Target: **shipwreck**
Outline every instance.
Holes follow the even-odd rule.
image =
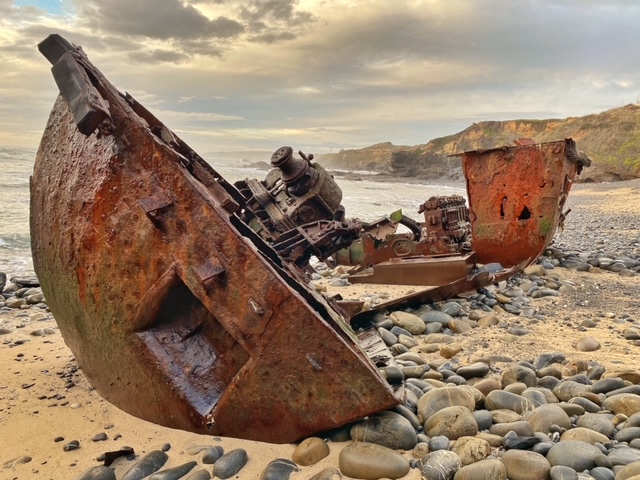
[[[404,401],[402,386],[390,386],[380,369],[395,363],[392,356],[373,328],[366,328],[373,312],[360,312],[360,304],[323,296],[309,285],[310,258],[353,264],[358,274],[392,282],[409,277],[412,283],[425,286],[417,294],[380,305],[373,313],[442,298],[506,278],[535,260],[551,240],[563,216],[563,206],[573,180],[588,160],[579,154],[571,139],[540,145],[527,144],[462,154],[470,207],[463,198],[437,197],[424,202],[425,222],[403,220],[401,213],[370,225],[348,219],[341,205],[342,193],[332,176],[309,156],[285,146],[274,153],[267,179],[230,183],[133,97],[118,91],[87,58],[83,51],[58,35],[51,35],[38,46],[50,63],[59,92],[39,146],[31,182],[31,230],[34,267],[63,336],[91,385],[112,404],[137,417],[173,428],[279,443],[290,442],[389,408]],[[397,233],[398,224],[408,225],[409,233]],[[486,263],[500,263],[498,270],[482,268]]]

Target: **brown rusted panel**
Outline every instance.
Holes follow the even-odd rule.
[[[481,263],[498,262],[505,267],[516,265],[528,258],[532,262],[539,256],[552,239],[562,215],[562,209],[573,181],[584,163],[578,155],[572,139],[535,145],[526,144],[518,146],[463,153],[463,167],[466,178],[472,231],[472,246]]]
[[[54,105],[37,154],[32,183],[31,226],[34,266],[62,334],[92,386],[111,403],[138,417],[173,428],[273,442],[289,442],[396,405],[397,397],[357,342],[346,322],[323,298],[296,280],[300,269],[283,261],[232,212],[242,197],[175,136],[163,134],[134,112],[129,102],[78,51],[73,54],[79,65],[90,70],[95,89],[109,106],[110,116],[94,135],[84,136],[77,128],[67,104],[60,96]]]
[[[470,274],[475,265],[475,254],[458,255],[427,257],[421,256],[410,258],[394,258],[374,265],[371,273],[364,273],[349,276],[350,283],[370,283],[428,286],[440,286],[454,282]]]

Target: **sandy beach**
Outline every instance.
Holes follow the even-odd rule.
[[[258,479],[268,463],[277,458],[291,459],[295,444],[275,445],[228,438],[214,438],[165,428],[134,418],[106,402],[87,383],[58,330],[53,315],[38,308],[0,312],[0,428],[0,479],[72,479],[100,463],[96,460],[101,454],[128,446],[139,456],[169,444],[167,468],[193,460],[200,462],[195,469],[212,469],[200,461],[201,454],[192,455],[188,448],[193,445],[222,446],[225,452],[238,448],[247,450],[248,462],[233,479]],[[597,362],[609,372],[626,371],[640,372],[639,345],[623,336],[623,330],[640,323],[640,276],[626,276],[596,268],[589,272],[557,267],[547,273],[576,288],[565,289],[560,295],[532,299],[531,304],[544,318],[527,318],[496,309],[495,315],[510,328],[521,327],[530,333],[516,336],[500,325],[474,329],[455,335],[455,342],[461,347],[455,358],[459,365],[471,365],[479,359],[502,356],[505,361],[491,363],[496,379],[505,368],[521,360],[531,361],[544,352],[563,352],[570,362]],[[575,185],[567,202],[572,211],[567,220],[564,231],[557,236],[557,244],[584,252],[597,250],[640,257],[640,180],[616,183]],[[364,293],[392,296],[405,293],[417,287],[352,285],[343,287],[327,287],[330,293],[338,292],[345,298],[360,298]],[[291,479],[308,479],[328,467],[338,467],[339,452],[351,442],[329,442],[330,455],[314,465],[300,467],[300,471],[291,475]],[[444,362],[440,351],[418,347],[411,348],[432,363]],[[576,350],[577,341],[586,336],[596,339],[602,347],[594,351]],[[134,462],[123,457],[114,464],[118,479]],[[421,479],[420,469],[412,469],[403,479]],[[73,440],[79,441],[79,448],[65,452],[63,447]],[[94,436],[106,433],[106,440],[93,441]],[[400,452],[408,459],[412,459],[412,451]]]

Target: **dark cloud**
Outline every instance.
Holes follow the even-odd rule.
[[[278,32],[272,32],[274,31],[258,35],[251,36],[247,39],[251,42],[273,44],[271,43],[275,43],[292,40],[296,38],[296,35],[293,33],[288,31]]]
[[[232,19],[224,17],[219,17],[212,20],[190,5],[184,4],[178,0],[164,0],[160,2],[151,2],[144,0],[92,0],[78,2],[78,10],[80,15],[89,25],[102,31],[162,40],[175,39],[214,38],[228,38],[236,36],[244,31],[243,25]]]
[[[184,55],[174,50],[152,49],[154,50],[143,50],[130,52],[128,55],[130,59],[137,62],[150,63],[158,63],[167,62],[179,64],[187,61],[187,57]]]
[[[300,34],[304,32],[310,24],[314,23],[317,19],[309,12],[297,9],[298,0],[252,0],[248,2],[241,2],[239,9],[241,18],[247,22],[249,32],[256,34],[248,37],[249,41],[256,43],[273,43],[294,40]]]

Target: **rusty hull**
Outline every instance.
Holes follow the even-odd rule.
[[[589,166],[589,159],[577,152],[575,142],[571,139],[535,145],[521,141],[517,146],[466,152],[462,154],[464,174],[466,178],[472,233],[472,247],[481,263],[498,262],[504,267],[513,267],[528,258],[532,262],[541,254],[551,241],[558,226],[565,219],[562,210],[573,182],[584,166]]]
[[[61,61],[81,73],[71,75],[72,85],[61,86],[61,92],[89,91],[91,103],[72,104],[61,96],[55,102],[38,151],[31,183],[31,229],[34,266],[60,330],[90,383],[110,402],[134,416],[163,425],[203,433],[279,443],[290,442],[399,404],[399,398],[358,343],[355,334],[328,301],[301,283],[300,269],[277,256],[273,249],[236,215],[243,198],[183,142],[130,97],[120,94],[76,47],[66,51],[59,52],[48,53],[56,71]]]

